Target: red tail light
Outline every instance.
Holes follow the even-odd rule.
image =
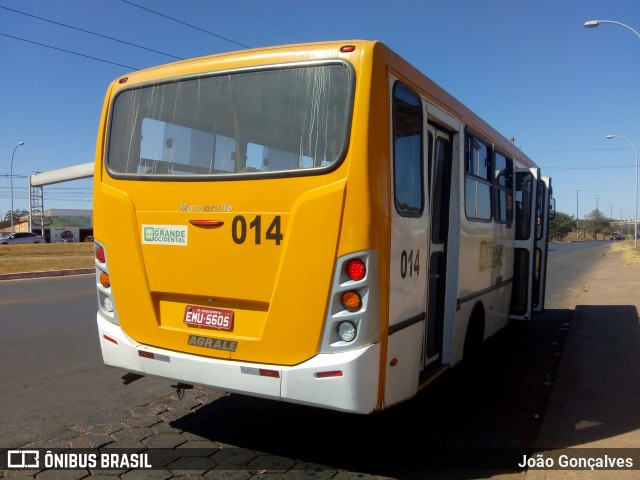
[[[104,248],[101,246],[97,246],[95,252],[96,259],[101,263],[105,263],[105,259],[106,259]]]
[[[366,268],[365,263],[358,259],[352,259],[347,263],[346,270],[348,276],[351,280],[356,281],[362,280],[366,274]]]

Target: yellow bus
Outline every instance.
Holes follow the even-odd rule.
[[[99,336],[104,363],[136,373],[243,394],[368,415],[410,398],[433,379],[474,352],[512,318],[527,320],[543,308],[550,184],[530,158],[453,97],[379,41],[343,41],[264,48],[198,58],[131,73],[113,81],[106,94],[96,148],[94,202]]]

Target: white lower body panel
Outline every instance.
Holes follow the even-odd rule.
[[[380,359],[380,344],[371,345],[353,351],[330,354],[319,354],[307,361],[295,366],[260,364],[192,355],[140,344],[127,335],[119,326],[112,323],[98,313],[97,319],[101,349],[105,364],[145,375],[161,377],[189,384],[195,384],[243,394],[348,412],[365,414],[373,412],[377,406]],[[318,372],[341,371],[343,375],[324,378],[315,377]],[[258,375],[259,368],[279,372],[279,377]],[[154,359],[141,356],[139,352],[153,355]]]

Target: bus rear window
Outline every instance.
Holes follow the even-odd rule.
[[[270,173],[300,173],[331,167],[343,158],[347,148],[352,104],[353,74],[343,62],[235,72],[185,79],[124,90],[114,100],[110,122],[107,161],[108,172],[117,177],[210,176]]]

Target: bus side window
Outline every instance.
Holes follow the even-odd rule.
[[[494,161],[494,188],[495,192],[494,199],[494,218],[497,223],[504,223],[510,227],[513,219],[513,200],[512,196],[513,186],[513,160],[503,155],[499,152],[495,150]]]
[[[524,172],[517,172],[516,177],[516,240],[528,240],[531,234],[531,207],[532,183],[531,174]]]
[[[401,216],[414,217],[421,217],[424,208],[423,161],[423,120],[421,98],[399,82],[396,82],[393,88],[393,119],[394,188],[395,206],[397,211]]]
[[[466,149],[465,174],[465,213],[468,220],[473,221],[480,221],[487,222],[491,221],[492,216],[491,199],[493,183],[490,174],[490,146],[468,134],[466,139],[467,145]]]

